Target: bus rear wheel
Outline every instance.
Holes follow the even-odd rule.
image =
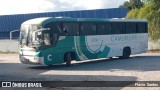
[[[128,59],[130,57],[131,51],[130,47],[125,47],[123,50],[123,55],[118,58],[122,59]]]

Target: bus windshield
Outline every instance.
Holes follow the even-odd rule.
[[[20,38],[20,45],[26,45],[27,43],[28,30],[28,26],[23,26],[21,27]]]
[[[34,40],[32,39],[35,39],[35,35],[36,36],[33,32],[38,29],[36,25],[31,25],[33,26],[29,25],[24,25],[21,27],[20,40],[20,44],[23,45],[30,46]]]
[[[26,44],[27,37],[27,33],[26,35],[25,31],[21,31],[20,34],[20,44],[22,45]]]

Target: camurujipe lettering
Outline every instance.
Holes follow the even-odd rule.
[[[126,42],[131,41],[136,41],[138,39],[137,36],[138,35],[129,35],[125,36],[112,36],[111,39],[112,42],[119,42],[128,41]]]

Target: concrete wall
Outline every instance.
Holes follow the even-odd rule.
[[[3,52],[19,52],[19,41],[17,40],[0,40],[0,51]]]
[[[0,51],[3,52],[19,52],[19,41],[17,40],[0,40]],[[157,44],[159,43],[156,43],[149,41],[148,47],[149,45],[148,49],[151,50],[156,49],[160,49],[160,45]]]

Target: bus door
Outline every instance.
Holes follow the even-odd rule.
[[[43,35],[44,45],[46,47],[51,47],[49,46],[53,47],[56,46],[58,39],[58,34],[50,32],[51,31],[43,31]]]
[[[58,57],[57,56],[56,53],[56,49],[55,49],[58,39],[58,34],[52,33],[54,32],[47,31],[43,31],[43,52],[42,50],[44,58],[45,62],[45,63],[49,64],[53,64],[59,62],[54,60],[59,60],[54,58]]]
[[[44,44],[43,42],[44,47],[51,46],[51,39],[52,37],[50,32],[48,31],[43,31],[43,40]]]

